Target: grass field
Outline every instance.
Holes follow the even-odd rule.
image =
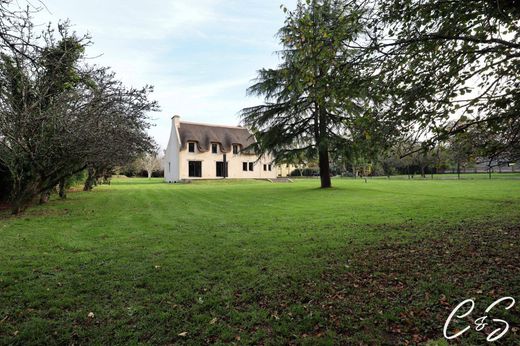
[[[514,179],[446,180],[334,180],[334,189],[320,190],[316,180],[299,180],[293,184],[273,184],[259,181],[165,184],[160,180],[119,179],[90,193],[71,193],[66,201],[52,200],[48,205],[31,208],[21,217],[0,216],[0,344],[177,344],[228,343],[245,344],[412,344],[442,339],[442,327],[451,310],[461,301],[473,297],[478,302],[474,318],[480,317],[489,303],[502,296],[520,297],[520,182]],[[517,304],[512,310],[496,312],[513,326],[520,326],[520,310]],[[459,340],[469,344],[485,343],[485,336],[473,330]],[[520,332],[514,328],[498,344],[519,344]]]

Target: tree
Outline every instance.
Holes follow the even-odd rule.
[[[158,156],[158,153],[155,151],[150,152],[145,154],[137,160],[137,164],[139,168],[146,171],[148,176],[148,179],[151,179],[152,175],[153,172],[160,169],[162,165],[161,160]]]
[[[42,35],[34,35],[31,21],[26,21],[27,25],[19,28],[22,39],[0,53],[0,161],[9,171],[12,179],[11,200],[13,213],[18,213],[26,207],[36,195],[41,194],[41,201],[45,202],[51,190],[59,184],[62,197],[67,179],[86,168],[103,169],[131,160],[152,147],[151,138],[145,133],[149,126],[147,112],[158,109],[156,103],[147,99],[152,87],[145,87],[141,89],[125,88],[108,69],[85,65],[83,55],[87,43],[84,38],[69,34],[67,22],[58,26],[58,39],[52,30],[45,31]]]
[[[257,83],[248,89],[249,95],[265,96],[265,104],[244,109],[241,114],[244,123],[255,130],[259,151],[273,154],[277,163],[301,151],[307,157],[317,156],[319,161],[321,188],[327,188],[331,186],[329,155],[332,143],[342,142],[351,135],[349,126],[363,111],[363,94],[352,63],[355,52],[346,44],[355,40],[362,30],[359,9],[355,3],[335,0],[315,0],[305,2],[299,1],[294,11],[287,11],[285,26],[278,32],[283,49],[280,53],[282,63],[275,69],[263,69],[258,72]]]
[[[63,96],[78,83],[78,76],[73,66],[84,50],[80,40],[74,37],[65,37],[58,43],[54,42],[51,33],[47,32],[45,38],[49,45],[43,50],[30,45],[18,44],[17,49],[10,52],[4,50],[0,56],[0,133],[2,137],[0,143],[0,159],[9,168],[13,181],[12,189],[14,212],[19,212],[36,194],[43,193],[41,201],[45,201],[46,191],[53,187],[54,174],[60,167],[53,154],[62,154],[57,147],[57,137],[64,124],[59,117],[63,112]],[[28,27],[26,31],[28,39],[33,38],[32,28]]]
[[[482,125],[471,129],[468,132],[468,136],[473,147],[474,159],[479,163],[486,163],[490,180],[493,168],[512,163],[516,163],[520,161],[520,143],[516,142],[506,146],[503,144],[511,142],[509,136],[511,136],[513,132],[509,131],[504,132],[496,129],[491,129]],[[520,117],[515,121],[520,122]]]
[[[373,89],[373,93],[385,100],[386,118],[400,121],[410,130],[422,132],[421,136],[428,136],[432,142],[445,140],[451,135],[477,126],[501,135],[503,142],[493,148],[498,153],[520,142],[520,123],[517,118],[520,113],[520,24],[520,7],[517,0],[434,1],[408,0],[384,0],[376,2],[366,2],[371,5],[370,44],[365,54],[366,74],[379,78]]]
[[[461,166],[464,167],[469,163],[471,159],[474,155],[474,142],[471,136],[466,132],[458,132],[448,139],[448,149],[451,155],[452,161],[456,164],[457,174],[458,179],[460,179],[461,170]]]

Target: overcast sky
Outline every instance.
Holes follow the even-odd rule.
[[[36,22],[43,24],[48,21],[56,22],[61,19],[70,19],[77,33],[90,33],[94,44],[86,51],[94,63],[112,67],[122,81],[136,87],[150,84],[155,86],[154,98],[160,102],[161,111],[152,115],[154,126],[150,133],[164,149],[168,140],[171,116],[178,113],[183,120],[221,124],[235,125],[239,122],[238,113],[243,107],[259,103],[257,99],[246,97],[245,91],[261,67],[274,67],[277,63],[277,57],[273,52],[279,49],[276,33],[283,24],[284,17],[280,4],[293,8],[297,0],[87,0],[44,0],[46,8],[36,16]]]

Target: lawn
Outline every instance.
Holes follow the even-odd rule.
[[[334,189],[319,190],[317,180],[299,180],[292,184],[275,184],[259,181],[165,184],[159,179],[117,179],[109,186],[100,186],[90,193],[71,193],[66,201],[52,200],[48,205],[31,208],[21,217],[0,216],[0,344],[175,344],[228,343],[245,344],[412,344],[442,339],[442,327],[451,310],[461,301],[473,297],[478,305],[472,318],[479,318],[489,303],[503,296],[520,297],[520,181],[515,179],[443,180],[333,180]],[[520,326],[520,309],[518,305],[511,310],[496,312],[513,326]],[[473,330],[458,339],[467,344],[485,343],[485,335]],[[519,344],[519,328],[513,328],[498,344]]]

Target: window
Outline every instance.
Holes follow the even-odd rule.
[[[251,162],[249,164],[249,171],[253,171],[254,169],[254,164],[255,163]]]
[[[189,169],[189,177],[202,177],[202,168],[201,161],[189,161],[189,165],[188,163]]]
[[[213,142],[211,149],[212,147],[212,152],[213,154],[217,154],[218,152],[218,144],[214,143]]]
[[[266,171],[267,171],[267,166],[265,163],[263,166],[263,170]]]
[[[272,171],[272,166],[270,163],[268,166],[268,170],[271,171]]]
[[[168,162],[168,171],[171,172],[171,162]]]
[[[247,162],[243,162],[243,171],[247,171],[248,169],[248,163]]]
[[[239,153],[239,149],[238,145],[233,145],[233,154],[237,154]]]
[[[188,151],[192,153],[196,152],[195,151],[195,143],[191,142],[189,143],[188,144]]]
[[[221,161],[220,162],[216,162],[216,176],[219,177],[227,177],[228,175],[228,164]]]

